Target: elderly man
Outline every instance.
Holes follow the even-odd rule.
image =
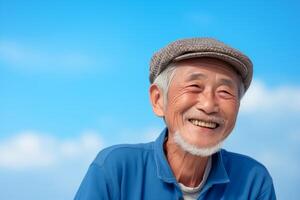
[[[272,179],[264,166],[250,157],[234,153],[221,149],[222,143],[231,132],[234,127],[240,104],[240,100],[248,88],[252,79],[252,64],[249,58],[240,52],[214,39],[206,38],[195,38],[175,41],[159,51],[153,57],[150,64],[150,98],[153,110],[156,115],[164,119],[166,126],[156,141],[144,144],[118,145],[107,148],[101,151],[91,165],[76,195],[75,199],[81,200],[116,199],[132,200],[151,199],[173,200],[178,199],[210,199],[214,200],[223,199],[276,199]]]

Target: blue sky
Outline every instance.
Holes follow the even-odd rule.
[[[229,150],[244,153],[253,157],[266,165],[273,177],[278,199],[295,199],[300,195],[297,185],[300,180],[298,170],[300,166],[300,133],[298,126],[300,119],[300,56],[299,45],[300,4],[297,0],[251,1],[136,1],[40,1],[0,0],[0,186],[1,190],[0,199],[72,199],[89,164],[101,148],[114,144],[128,142],[132,143],[153,140],[164,126],[161,119],[155,117],[150,106],[148,94],[149,80],[148,82],[149,60],[155,51],[174,40],[189,37],[214,37],[240,49],[252,58],[254,65],[254,80],[249,92],[243,99],[238,121],[235,129],[224,146]]]

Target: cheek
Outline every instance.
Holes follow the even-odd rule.
[[[174,94],[170,94],[168,97],[168,103],[169,107],[171,107],[176,110],[182,110],[186,109],[192,105],[197,101],[197,95],[196,95],[184,90],[182,90]]]
[[[230,99],[232,100],[220,100],[219,103],[220,109],[227,119],[228,118],[236,118],[237,114],[239,110],[239,105],[240,105],[238,100],[234,99]]]
[[[235,121],[235,119],[236,119],[239,108],[239,103],[240,102],[232,100],[234,101],[229,101],[221,102],[222,108],[223,113],[229,121]]]
[[[170,128],[174,126],[176,127],[176,130],[183,122],[185,112],[189,110],[194,104],[197,98],[196,99],[195,95],[191,95],[188,93],[184,91],[181,91],[174,95],[170,94],[169,97],[166,108],[166,113],[165,117],[167,121],[170,126],[169,128]]]

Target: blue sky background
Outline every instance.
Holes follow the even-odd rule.
[[[169,1],[115,1],[40,1],[0,0],[0,189],[0,199],[46,199],[72,199],[91,161],[101,148],[114,144],[128,142],[143,142],[153,140],[160,132],[164,126],[161,119],[155,117],[150,106],[148,94],[148,63],[153,53],[170,42],[180,38],[205,36],[217,38],[241,50],[251,57],[255,67],[253,84],[243,100],[236,128],[225,144],[226,149],[250,155],[266,165],[273,177],[278,199],[297,199],[300,194],[298,186],[300,179],[300,129],[300,63],[299,59],[300,33],[300,2],[295,0],[254,1]]]

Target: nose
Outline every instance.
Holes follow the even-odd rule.
[[[211,114],[219,112],[219,106],[217,101],[215,97],[213,92],[208,91],[206,92],[202,92],[204,93],[200,94],[198,98],[197,109],[202,111],[206,113],[207,114]]]

